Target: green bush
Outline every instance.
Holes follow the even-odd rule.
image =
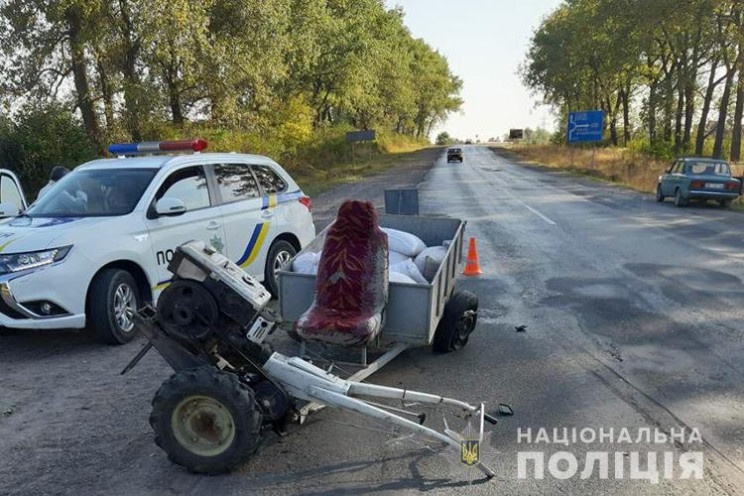
[[[262,128],[267,130],[260,132],[218,126],[198,122],[175,126],[169,122],[153,120],[147,123],[143,132],[143,141],[155,141],[194,138],[203,138],[209,142],[208,152],[233,152],[264,155],[274,159],[296,176],[309,176],[318,171],[343,173],[344,168],[383,154],[408,152],[426,146],[428,142],[386,131],[378,132],[376,142],[350,144],[345,141],[345,133],[354,129],[346,124],[313,128],[312,111],[299,99],[285,103],[284,109],[276,118],[277,122]],[[47,183],[50,171],[56,165],[63,165],[71,169],[98,156],[99,152],[87,135],[81,124],[68,109],[58,105],[37,105],[28,106],[20,111],[15,121],[0,117],[0,167],[9,168],[19,175],[30,201],[34,200],[39,189]],[[122,141],[121,137],[109,136],[106,141]]]
[[[97,157],[98,151],[87,135],[81,124],[68,109],[56,104],[50,105],[34,104],[25,106],[18,114],[18,118],[14,123],[7,119],[0,123],[0,167],[7,168],[18,174],[30,201],[34,200],[39,189],[47,183],[51,169],[56,165],[62,165],[71,169],[79,164]]]

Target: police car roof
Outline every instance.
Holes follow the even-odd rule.
[[[131,168],[145,168],[160,169],[167,166],[185,163],[243,163],[247,162],[259,165],[270,165],[276,163],[268,157],[257,155],[230,153],[201,153],[199,154],[186,154],[170,155],[164,154],[141,156],[131,156],[94,160],[81,165],[77,169],[86,169]]]

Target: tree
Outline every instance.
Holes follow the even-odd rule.
[[[521,69],[523,82],[563,115],[573,110],[600,109],[605,111],[610,140],[615,145],[620,144],[621,131],[625,145],[635,136],[642,137],[652,150],[680,154],[690,151],[693,145],[696,153],[702,154],[709,134],[708,117],[717,110],[713,154],[722,157],[725,137],[729,135],[728,123],[733,120],[732,156],[738,157],[744,106],[744,51],[741,2],[733,0],[577,0],[567,0],[544,20],[533,36],[526,60]],[[733,119],[729,109],[735,100]]]
[[[4,72],[4,89],[15,96],[55,100],[63,84],[71,75],[75,90],[75,106],[80,111],[85,128],[91,140],[100,144],[100,129],[98,117],[94,107],[93,94],[90,86],[88,61],[85,54],[86,45],[90,42],[91,24],[95,7],[83,0],[45,1],[9,0],[0,7],[0,26],[4,27],[0,42],[0,47],[7,61]]]
[[[446,145],[450,144],[454,142],[453,138],[446,132],[442,132],[437,135],[435,142],[438,145]]]

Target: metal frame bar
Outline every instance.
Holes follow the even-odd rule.
[[[393,347],[380,357],[366,367],[353,374],[348,380],[352,382],[359,382],[363,381],[386,365],[400,354],[412,345],[404,343],[396,343]],[[300,416],[300,423],[304,423],[305,419],[309,414],[320,410],[327,405],[316,402],[310,402],[302,407],[299,412]]]
[[[483,438],[484,419],[495,425],[496,419],[485,414],[485,406],[482,402],[478,408],[456,399],[420,392],[342,379],[298,357],[287,357],[275,352],[263,367],[267,376],[281,384],[290,395],[310,402],[300,410],[300,424],[308,414],[325,406],[339,408],[355,412],[439,441],[456,448],[461,449],[461,437],[447,427],[443,433],[415,422],[356,397],[361,396],[376,398],[408,400],[416,402],[448,406],[461,409],[469,416],[480,415],[480,433],[479,440]],[[369,367],[361,371],[358,376],[371,374],[405,349],[406,345],[398,345],[389,351]],[[476,465],[487,477],[493,477],[496,473],[481,462]]]

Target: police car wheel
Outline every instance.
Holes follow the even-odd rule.
[[[264,278],[264,286],[267,288],[274,298],[277,298],[279,293],[278,280],[278,275],[279,271],[288,265],[297,252],[293,245],[284,240],[278,240],[271,245],[266,264]]]
[[[88,310],[87,318],[90,326],[100,341],[109,344],[124,344],[132,340],[136,334],[133,318],[139,308],[140,298],[136,281],[130,273],[124,270],[112,268],[104,270],[96,276],[89,291]]]

